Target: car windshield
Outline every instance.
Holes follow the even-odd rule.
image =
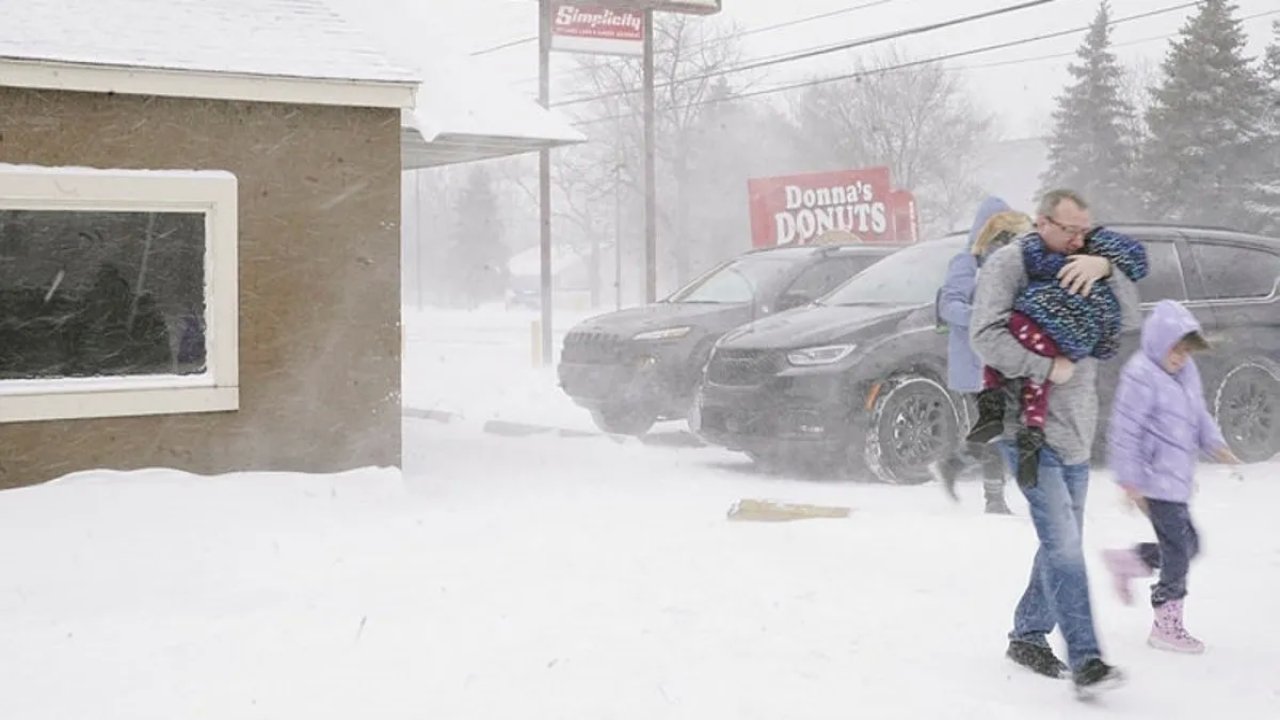
[[[922,243],[907,247],[882,259],[821,299],[821,304],[830,305],[890,304],[915,305],[932,303],[945,278],[946,269],[951,259],[964,248],[966,237],[957,237]]]
[[[738,304],[751,302],[783,281],[803,257],[789,252],[769,252],[742,256],[729,261],[692,282],[668,298],[667,302],[685,303]]]

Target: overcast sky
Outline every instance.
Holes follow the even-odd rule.
[[[537,34],[537,0],[327,0],[348,17],[422,62],[433,52],[468,53]],[[1074,51],[1084,34],[1077,34],[952,60],[975,97],[998,108],[1006,138],[1042,134],[1056,94],[1067,80],[1069,57],[1043,58]],[[741,38],[745,58],[755,58],[874,35],[1015,4],[1019,0],[892,0],[875,6]],[[1099,0],[1056,0],[1048,4],[896,42],[911,56],[924,58],[1086,25],[1095,15]],[[748,30],[866,4],[874,0],[723,0],[723,13],[704,21],[729,24]],[[1125,64],[1158,64],[1169,46],[1166,37],[1177,32],[1193,9],[1185,9],[1116,25],[1112,31],[1117,53]],[[473,58],[474,62],[517,92],[535,96],[537,67],[536,44],[528,43]],[[846,72],[851,59],[871,48],[842,51],[752,72],[753,87],[764,87],[780,81]],[[1271,35],[1271,22],[1280,17],[1278,0],[1237,0],[1238,17],[1272,13],[1244,21],[1251,55],[1261,55]],[[1187,0],[1111,0],[1113,18],[1121,18],[1183,4]],[[552,59],[554,76],[573,68],[572,56],[557,53]],[[1043,57],[1018,64],[991,64]]]

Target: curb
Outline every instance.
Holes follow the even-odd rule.
[[[490,420],[483,423],[482,430],[488,433],[512,437],[520,437],[538,434],[553,434],[563,437],[599,437],[604,434],[586,431],[500,420]]]
[[[429,409],[423,409],[404,407],[402,410],[402,416],[436,421],[442,423],[448,423],[462,419],[462,414],[448,411]]]
[[[525,437],[535,435],[552,435],[569,438],[606,437],[618,442],[637,441],[645,445],[671,447],[705,447],[706,443],[684,428],[678,431],[634,436],[607,433],[600,431],[588,431],[555,426],[504,420],[487,420],[480,425],[482,432],[509,437]],[[466,420],[462,413],[444,410],[403,407],[401,416],[429,420],[446,424]]]

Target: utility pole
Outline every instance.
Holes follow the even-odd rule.
[[[621,179],[624,161],[620,153],[615,163],[614,172],[614,273],[615,309],[620,310],[622,306],[622,288],[621,284],[622,264],[622,222],[621,199]]]
[[[551,237],[551,161],[549,148],[543,148],[540,152],[540,178],[539,182],[540,212],[541,314],[541,353],[543,365],[548,366],[553,363],[552,316]],[[545,109],[550,107],[550,59],[552,8],[552,0],[539,0],[539,102]]]
[[[654,34],[653,9],[645,9],[644,15],[643,76],[644,114],[644,173],[645,215],[646,303],[656,302],[656,179],[655,156],[655,90],[654,67]]]

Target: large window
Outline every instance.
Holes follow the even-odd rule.
[[[109,171],[0,165],[0,421],[17,421],[226,410],[238,407],[236,260],[236,183],[233,175],[217,172]]]

